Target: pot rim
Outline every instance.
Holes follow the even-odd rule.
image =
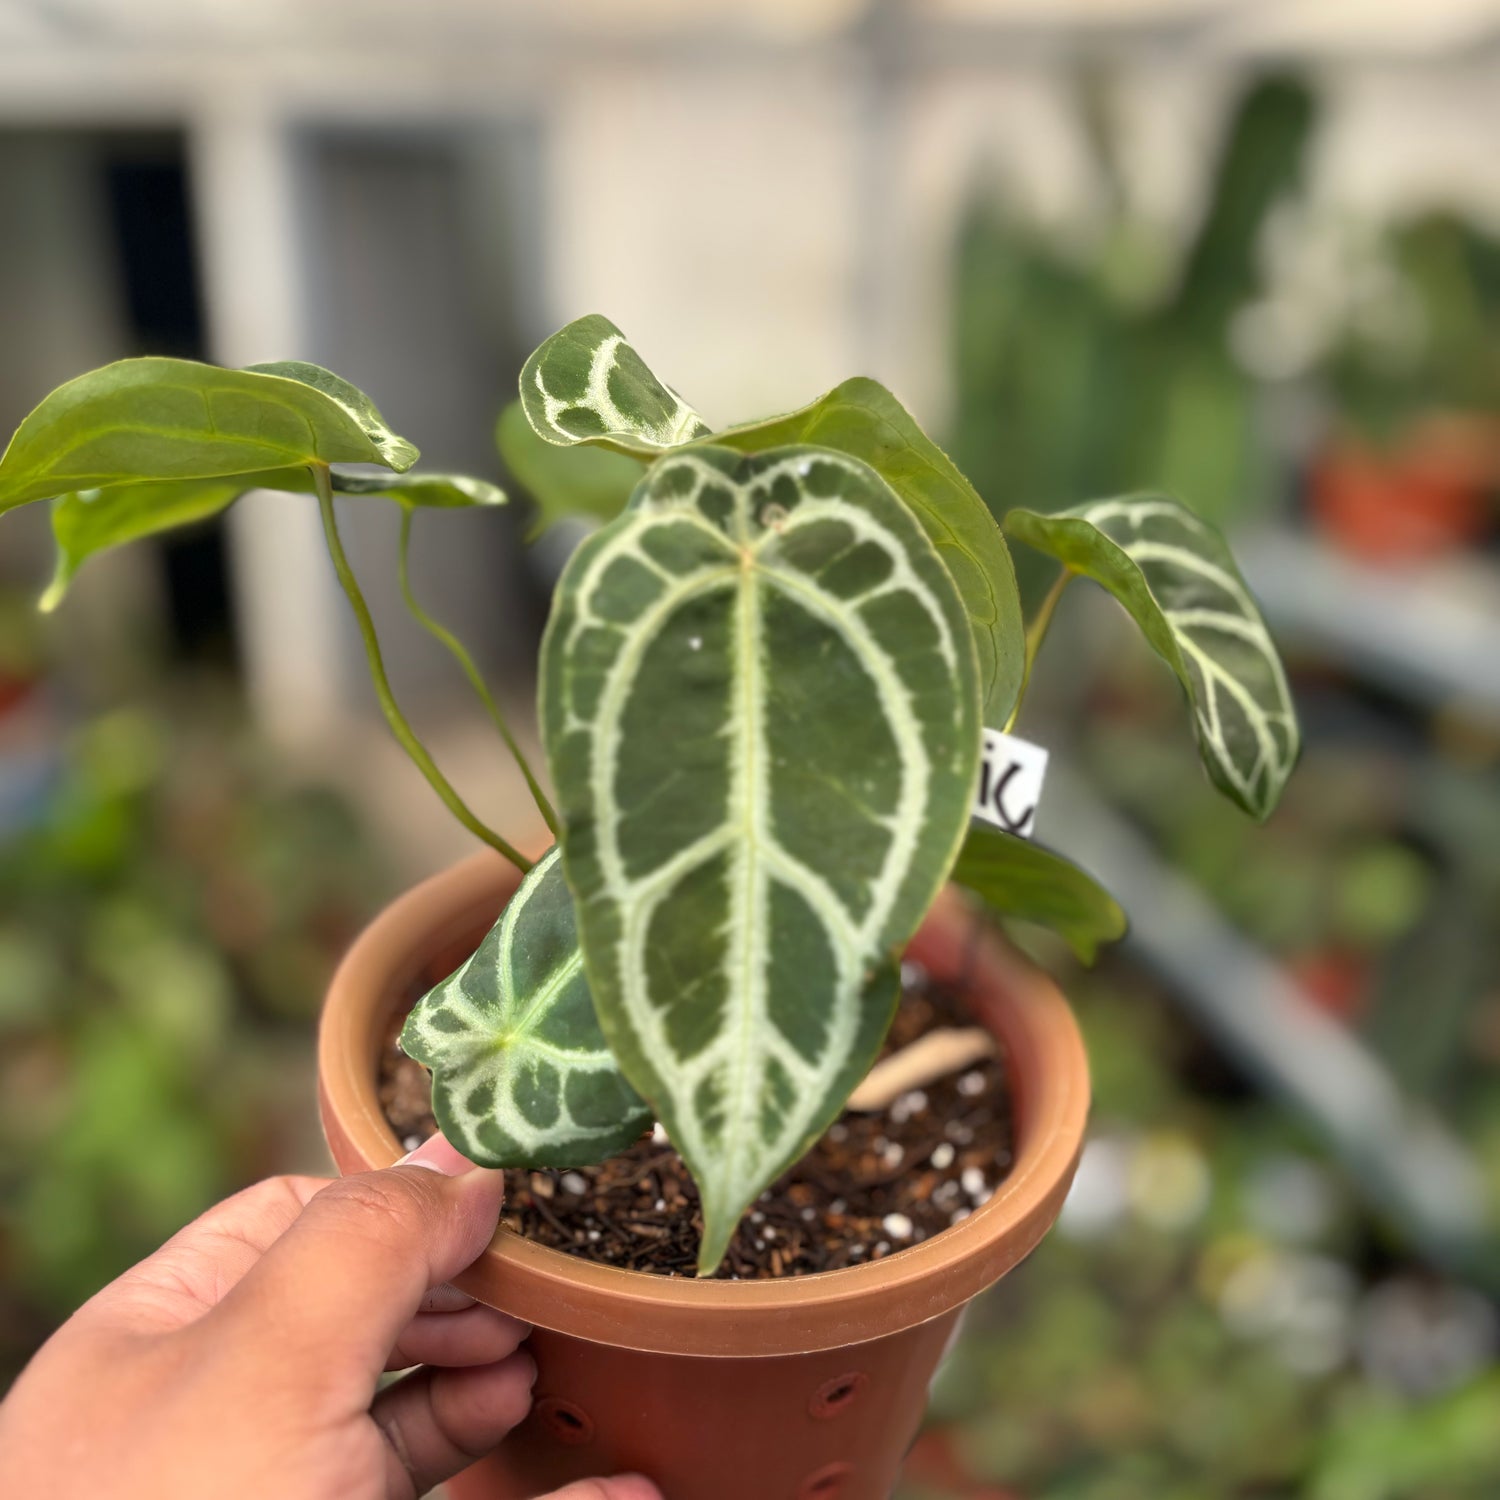
[[[957,1225],[876,1262],[793,1278],[757,1281],[710,1281],[655,1275],[584,1261],[500,1228],[481,1258],[453,1282],[466,1292],[527,1322],[592,1341],[666,1354],[724,1357],[785,1355],[856,1344],[925,1322],[965,1303],[1024,1258],[1053,1225],[1082,1148],[1089,1101],[1088,1063],[1072,1011],[1053,981],[986,927],[981,931],[957,890],[942,894],[907,951],[943,982],[967,981],[977,1018],[997,1035],[1006,1058],[1014,1110],[1013,1167],[989,1199]],[[333,1158],[344,1173],[388,1167],[404,1154],[378,1103],[375,1068],[387,1020],[431,959],[489,925],[520,880],[508,863],[486,849],[420,883],[385,908],[357,938],[332,977],[317,1038],[320,1109]]]

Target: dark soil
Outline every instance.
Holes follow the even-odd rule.
[[[1002,1060],[993,1059],[900,1097],[882,1114],[843,1113],[806,1156],[771,1187],[745,1217],[717,1275],[732,1279],[792,1276],[848,1267],[896,1253],[959,1222],[990,1196],[1011,1165],[1011,1118]],[[668,1275],[694,1275],[702,1223],[696,1187],[675,1149],[663,1139],[646,1135],[627,1151],[596,1166],[566,1170],[509,1170],[502,1222],[507,1228],[558,1250],[617,1267]],[[386,1117],[407,1150],[434,1133],[428,1072],[396,1047],[402,1017],[394,1019],[380,1062],[379,1094]],[[901,1048],[933,1026],[974,1024],[958,998],[906,964],[903,996],[885,1050]]]

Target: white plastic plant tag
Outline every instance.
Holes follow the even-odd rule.
[[[1048,749],[1000,731],[987,728],[983,730],[983,746],[978,789],[972,811],[974,816],[1007,832],[1024,837],[1032,836],[1049,756]]]

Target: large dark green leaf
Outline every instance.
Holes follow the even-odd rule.
[[[652,459],[661,451],[706,434],[710,430],[696,412],[653,374],[617,327],[601,315],[590,315],[572,322],[546,340],[528,359],[520,376],[520,401],[532,428],[547,441],[562,445],[590,442],[634,458]]]
[[[620,1075],[596,1019],[577,940],[573,905],[555,848],[534,866],[473,957],[414,1006],[400,1036],[403,1050],[433,1070],[433,1112],[446,1137],[473,1160],[492,1167],[569,1167],[596,1162],[625,1148],[653,1123],[650,1110]]]
[[[871,468],[844,455],[804,446],[746,457],[725,448],[696,447],[665,456],[649,471],[624,514],[583,543],[565,569],[542,649],[542,729],[565,824],[564,853],[598,1017],[626,1076],[654,1107],[699,1182],[707,1222],[700,1269],[717,1265],[743,1209],[827,1127],[875,1055],[897,999],[894,957],[928,909],[961,845],[974,793],[980,742],[973,639],[952,580],[914,517]]]
[[[1049,515],[1015,509],[1005,517],[1006,530],[1108,589],[1130,614],[1153,647],[1173,669],[1189,695],[1201,756],[1215,784],[1251,815],[1262,820],[1274,809],[1301,748],[1299,729],[1283,667],[1265,622],[1220,532],[1172,498],[1149,494],[1099,501]]]
[[[416,448],[392,432],[368,398],[331,373],[307,364],[288,364],[236,371],[188,361],[156,357],[121,361],[76,378],[50,393],[20,426],[0,462],[0,510],[65,493],[144,481],[224,479],[314,463],[376,463],[399,472],[408,469],[418,456]]]
[[[889,390],[873,380],[857,376],[797,412],[717,433],[708,441],[747,452],[794,443],[816,444],[848,453],[870,465],[914,512],[954,579],[973,630],[978,657],[984,721],[997,728],[1007,722],[1020,690],[1024,667],[1024,626],[1014,571],[1002,531],[978,493]]]
[[[496,424],[496,445],[509,471],[534,500],[538,513],[536,529],[539,533],[567,515],[607,520],[619,515],[643,471],[642,462],[602,448],[586,445],[562,447],[539,436],[531,426],[519,401],[507,405]]]
[[[1099,944],[1118,940],[1126,931],[1126,917],[1116,901],[1088,875],[1066,859],[1026,839],[998,830],[974,827],[966,839],[952,874],[952,881],[980,896],[997,914],[1046,926],[1061,934],[1083,963],[1093,963]]]
[[[88,558],[114,547],[217,515],[251,488],[311,493],[314,488],[311,471],[305,467],[272,470],[225,480],[141,482],[62,494],[52,503],[51,522],[56,548],[55,574],[41,601],[42,610],[52,610],[61,603],[77,571]],[[335,493],[386,497],[410,508],[451,508],[504,503],[505,495],[496,486],[467,476],[418,474],[348,475],[336,471],[330,476]]]

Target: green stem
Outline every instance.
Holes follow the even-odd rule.
[[[443,802],[466,829],[508,859],[523,875],[533,864],[510,843],[479,820],[445,778],[399,708],[387,676],[372,617],[343,548],[337,527],[329,470],[326,464],[310,465],[318,500],[325,538],[338,579],[355,615],[377,696],[391,732]]]
[[[1004,727],[1005,732],[1009,732],[1017,721],[1029,683],[1034,663],[1049,628],[1058,603],[1067,585],[1075,575],[1071,569],[1064,567],[1045,596],[1025,631],[1025,661],[1022,681],[1015,705]]]
[[[424,610],[414,595],[409,579],[409,545],[414,512],[410,507],[402,506],[398,570],[400,587],[407,609],[418,624],[449,651],[461,668],[485,708],[524,777],[539,811],[555,840],[561,836],[559,820],[527,758],[514,737],[502,712],[468,651],[454,634]]]

